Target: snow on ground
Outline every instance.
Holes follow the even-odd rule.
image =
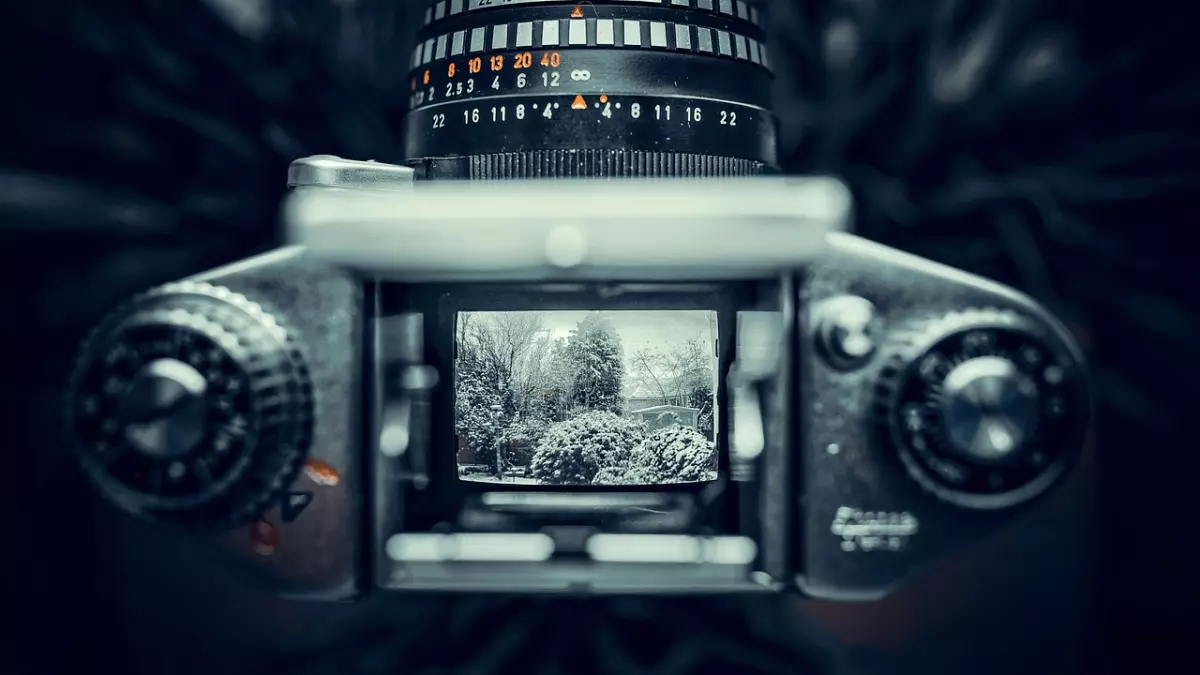
[[[460,476],[462,480],[485,483],[495,483],[515,485],[540,485],[539,480],[531,478],[506,476],[502,479],[489,475],[477,475]],[[716,480],[718,473],[715,471],[711,471],[706,477],[706,481]]]
[[[461,477],[462,480],[474,482],[507,484],[516,485],[539,485],[539,480],[531,478],[507,476],[500,478],[490,475],[470,475]]]

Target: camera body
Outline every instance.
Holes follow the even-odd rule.
[[[933,561],[1004,523],[1061,479],[1081,447],[1090,404],[1080,352],[1063,326],[1029,298],[992,282],[855,237],[845,231],[852,217],[849,194],[831,178],[735,180],[420,182],[407,167],[318,156],[293,163],[285,213],[291,245],[150,291],[114,312],[88,339],[73,377],[67,426],[90,478],[110,503],[200,538],[272,593],[299,599],[349,600],[373,589],[529,592],[692,593],[796,589],[812,597],[849,600],[879,598]],[[706,482],[640,486],[477,483],[460,480],[455,464],[455,316],[465,311],[683,309],[715,310],[717,478]]]

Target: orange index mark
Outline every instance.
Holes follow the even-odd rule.
[[[581,6],[575,6],[570,15],[571,18],[583,18],[584,16]]]
[[[600,103],[607,103],[608,99],[608,97],[606,94],[602,94],[599,99]]]
[[[304,474],[311,480],[319,485],[332,486],[336,486],[340,481],[340,475],[337,470],[328,464],[318,459],[310,459],[305,462],[303,469]]]
[[[581,94],[577,94],[571,106],[572,109],[579,110],[586,109],[587,105]]]

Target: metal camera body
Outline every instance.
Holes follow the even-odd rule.
[[[1030,299],[1006,287],[852,236],[849,192],[834,179],[769,177],[778,167],[765,15],[745,0],[634,0],[576,5],[555,0],[436,0],[427,11],[411,57],[403,165],[315,156],[292,163],[285,214],[290,246],[148,291],[111,313],[86,341],[70,384],[65,429],[95,487],[118,508],[208,540],[265,589],[290,598],[346,600],[375,589],[528,592],[715,592],[793,589],[828,600],[878,598],[937,558],[1001,525],[1059,481],[1082,446],[1089,400],[1079,351],[1063,327]],[[459,480],[454,459],[454,316],[465,310],[705,309],[716,312],[716,481],[620,488],[489,485]],[[757,348],[742,339],[755,324]]]
[[[264,588],[287,597],[343,601],[373,588],[521,592],[722,592],[797,589],[810,596],[833,599],[878,598],[935,559],[997,527],[1060,479],[1079,447],[1087,408],[1079,352],[1063,328],[1033,301],[1003,286],[848,235],[850,198],[834,180],[757,178],[715,181],[420,182],[404,167],[322,156],[293,163],[286,214],[293,245],[153,290],[115,313],[92,337],[74,382],[74,426],[85,447],[85,465],[104,493],[130,512],[186,526],[247,569]],[[452,320],[456,310],[532,308],[707,308],[720,316],[719,478],[711,483],[636,488],[496,486],[459,481],[454,464]],[[210,412],[206,440],[190,457],[214,455],[214,443],[232,444],[239,461],[186,499],[163,494],[177,464],[189,473],[210,460],[153,458],[122,474],[97,456],[97,439],[149,443],[117,419],[148,371],[158,377],[155,391],[182,388],[163,363],[182,363],[204,373],[211,336],[236,365],[205,374]],[[772,318],[772,349],[739,359],[735,317],[748,311]],[[963,442],[963,425],[990,423],[1019,437],[1013,456],[1001,458],[1004,442]],[[160,396],[159,438],[186,438],[190,423],[174,403]],[[248,400],[221,402],[222,382],[236,373],[249,375]],[[959,395],[971,387],[1008,392],[991,403]],[[648,247],[635,234],[649,228],[678,247]],[[212,408],[241,410],[242,422],[212,421]],[[109,388],[122,353],[138,363]],[[153,340],[138,332],[151,323],[163,331]]]

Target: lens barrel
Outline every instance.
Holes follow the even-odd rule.
[[[504,179],[511,178],[756,175],[776,170],[776,124],[770,111],[771,69],[758,10],[743,0],[625,0],[621,2],[568,3],[555,0],[441,0],[428,9],[412,56],[410,111],[405,122],[405,155],[430,178]]]

